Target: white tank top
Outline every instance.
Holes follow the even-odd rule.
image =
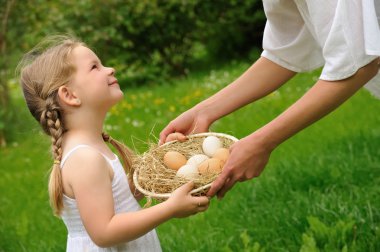
[[[137,251],[157,251],[161,251],[160,243],[155,230],[153,230],[135,240],[115,246],[107,248],[101,248],[94,244],[87,232],[81,220],[76,200],[64,195],[63,196],[63,205],[64,205],[61,217],[67,228],[68,232],[67,247],[66,252],[81,252],[86,251],[90,252],[97,251],[95,252]],[[112,182],[112,190],[114,201],[115,214],[126,212],[133,212],[141,210],[140,206],[132,194],[128,184],[128,180],[122,165],[116,155],[114,159],[110,159],[100,152],[113,169],[114,175]],[[61,164],[61,168],[72,153],[80,148],[94,148],[87,145],[78,145],[69,151],[62,159]]]

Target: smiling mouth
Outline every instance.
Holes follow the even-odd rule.
[[[110,86],[115,84],[119,84],[118,83],[117,79],[116,81],[114,81],[108,84]]]

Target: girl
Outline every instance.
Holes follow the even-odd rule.
[[[177,189],[167,201],[146,209],[141,209],[131,191],[134,191],[133,184],[127,177],[118,158],[104,142],[110,142],[118,151],[123,160],[125,171],[130,169],[131,152],[124,146],[101,131],[107,111],[124,97],[115,77],[115,69],[104,66],[94,52],[83,43],[73,38],[58,36],[41,43],[24,57],[21,63],[21,83],[25,99],[30,112],[41,125],[46,134],[51,136],[54,161],[50,176],[49,187],[50,201],[55,214],[61,216],[68,230],[67,251],[162,251],[154,228],[165,221],[175,217],[185,217],[208,209],[209,201],[207,197],[194,197],[189,194],[193,186],[191,182]]]

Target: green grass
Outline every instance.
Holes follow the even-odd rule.
[[[336,111],[286,142],[274,152],[267,167],[260,177],[248,182],[237,184],[222,201],[213,199],[207,212],[184,219],[174,219],[157,228],[163,251],[380,251],[380,115],[380,101],[375,99],[366,90],[362,90]],[[19,122],[14,125],[13,141],[7,148],[0,150],[0,165],[1,169],[0,184],[0,251],[65,251],[66,231],[63,223],[52,215],[48,202],[47,187],[47,172],[51,163],[48,138],[43,136],[37,125],[28,114],[19,96],[16,96]],[[114,137],[122,140],[139,152],[146,150],[147,142],[155,141],[161,129],[172,119],[183,111],[220,89],[242,73],[250,65],[243,62],[235,62],[212,71],[194,73],[174,84],[125,90],[125,99],[110,112],[106,122],[106,129]],[[245,107],[215,123],[212,127],[213,131],[224,132],[241,138],[265,124],[300,97],[319,75],[318,71],[298,75],[278,91],[256,103]]]

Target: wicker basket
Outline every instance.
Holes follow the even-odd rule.
[[[166,152],[170,150],[175,150],[184,154],[187,159],[193,155],[202,153],[202,140],[208,136],[216,136],[222,141],[223,147],[227,148],[239,139],[232,136],[222,133],[206,132],[208,133],[203,133],[188,135],[188,140],[184,142],[174,141],[168,142],[160,146],[156,146],[152,147],[146,152],[141,155],[136,156],[133,162],[133,180],[135,187],[149,199],[147,200],[154,199],[161,201],[167,199],[175,189],[189,181],[185,179],[177,177],[175,171],[165,167],[163,163],[163,157]],[[211,175],[194,180],[195,187],[191,192],[192,195],[205,195],[218,174],[213,174]]]

